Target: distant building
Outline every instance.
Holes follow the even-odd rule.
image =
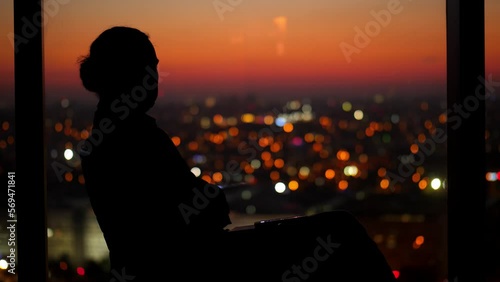
[[[59,259],[65,257],[71,258],[73,263],[83,263],[89,260],[99,262],[108,259],[108,250],[101,231],[98,225],[94,214],[92,210],[89,208],[80,210],[68,209],[53,209],[48,211],[48,220],[47,224],[48,228],[48,236],[47,240],[48,248],[48,258],[50,261]]]

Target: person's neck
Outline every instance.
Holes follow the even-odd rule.
[[[131,120],[135,120],[143,118],[147,116],[146,112],[136,107],[135,108],[126,104],[106,101],[104,100],[100,100],[97,105],[97,108],[94,115],[94,122],[99,121],[105,118],[109,119],[114,122],[126,122]]]

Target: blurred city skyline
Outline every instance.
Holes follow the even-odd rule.
[[[447,156],[446,143],[432,143],[438,131],[446,127],[446,108],[446,96],[408,98],[378,94],[368,99],[330,97],[326,99],[309,97],[271,102],[268,98],[255,96],[209,97],[197,101],[172,103],[153,108],[151,114],[168,134],[196,175],[208,181],[225,187],[234,227],[252,224],[258,219],[268,219],[299,214],[311,214],[332,210],[344,209],[356,214],[387,258],[391,266],[401,277],[401,281],[418,274],[426,277],[426,281],[442,282],[446,274],[446,240]],[[70,275],[81,278],[92,278],[91,270],[98,266],[106,269],[107,248],[89,204],[77,149],[81,141],[88,138],[91,131],[94,106],[65,98],[46,103],[47,114],[45,122],[47,137],[47,224],[48,254],[53,275]],[[499,101],[494,93],[487,107],[486,139],[487,173],[489,199],[488,208],[489,214],[494,215],[499,200],[500,168],[498,163],[500,148],[500,116],[497,110]],[[15,159],[15,124],[12,110],[1,111],[0,153],[4,160],[0,170],[13,171]],[[232,162],[239,164],[239,173],[228,175],[227,165]],[[497,262],[492,260],[487,267],[489,272],[497,271]],[[499,237],[491,230],[488,234],[492,245]],[[402,179],[392,190],[390,185],[392,179]],[[404,164],[409,165],[410,171],[401,169]],[[0,239],[9,235],[0,231]]]

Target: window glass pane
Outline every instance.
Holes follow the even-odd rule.
[[[500,150],[499,143],[500,135],[498,117],[499,98],[498,97],[499,87],[498,83],[500,74],[500,32],[497,26],[498,21],[496,15],[494,14],[500,12],[500,3],[495,1],[487,0],[485,4],[485,62],[486,68],[485,72],[489,86],[486,91],[488,95],[487,106],[487,117],[486,148],[488,155],[497,154]],[[488,167],[493,169],[494,167]]]
[[[105,265],[107,249],[85,194],[84,183],[76,146],[89,135],[97,97],[84,89],[79,79],[77,59],[88,52],[90,43],[104,30],[115,25],[133,26],[149,34],[159,58],[160,91],[157,103],[150,113],[170,136],[187,162],[200,177],[225,187],[231,207],[232,227],[254,223],[258,220],[341,209],[350,210],[357,216],[384,254],[397,275],[408,276],[421,275],[425,281],[443,281],[446,277],[446,142],[435,142],[434,136],[446,128],[446,26],[445,1],[367,0],[249,1],[209,0],[201,1],[60,1],[55,4],[45,26],[45,68],[49,140],[48,149],[49,257],[59,271],[70,260],[75,262],[71,267],[83,266],[89,260]],[[230,174],[228,163],[237,165]]]
[[[14,53],[10,38],[14,31],[13,20],[13,5],[12,1],[0,1],[0,97],[0,177],[5,184],[5,189],[0,196],[0,201],[5,203],[0,212],[1,227],[0,236],[0,241],[5,242],[0,245],[0,269],[4,269],[3,267],[6,263],[6,257],[10,252],[10,246],[7,244],[10,233],[5,224],[7,219],[8,204],[7,177],[9,172],[15,172],[16,157],[15,152],[15,122],[14,118],[15,114],[14,109]],[[1,273],[6,270],[0,270]]]
[[[0,4],[0,34],[5,35],[0,38],[0,50],[2,50],[0,54],[0,115],[0,154],[1,158],[0,171],[1,175],[6,175],[8,171],[14,171],[15,156],[14,137],[14,55],[11,37],[14,28],[13,23],[13,6],[11,2],[2,1]]]
[[[497,16],[500,11],[500,5],[499,1],[487,0],[485,2],[485,63],[486,67],[485,72],[488,87],[485,90],[488,98],[486,101],[486,131],[485,135],[486,147],[486,171],[487,189],[487,242],[488,250],[491,254],[499,252],[500,224],[499,214],[500,208],[500,162],[500,117],[499,113],[500,105],[500,30]],[[487,261],[487,267],[489,276],[498,280],[500,276],[500,260],[498,258]]]

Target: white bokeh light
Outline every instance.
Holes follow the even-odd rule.
[[[66,160],[70,160],[72,159],[74,155],[73,150],[69,149],[66,149],[64,152],[64,156]]]
[[[434,178],[431,182],[431,188],[435,190],[439,189],[441,186],[441,180],[437,178]]]
[[[197,167],[193,167],[191,170],[192,173],[197,177],[199,177],[201,174],[201,169]]]
[[[285,192],[286,188],[286,185],[284,183],[280,182],[279,182],[275,184],[275,190],[277,193],[281,193]]]

